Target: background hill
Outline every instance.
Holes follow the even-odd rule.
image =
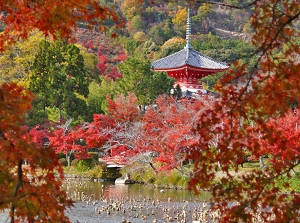
[[[48,78],[49,91],[46,95],[42,95],[34,101],[33,109],[29,117],[31,125],[41,123],[43,119],[58,120],[62,116],[75,118],[78,122],[92,120],[92,114],[106,112],[108,107],[106,98],[107,94],[112,98],[121,93],[135,92],[142,107],[150,103],[163,91],[169,93],[173,85],[166,74],[158,75],[151,73],[149,60],[153,61],[179,51],[185,46],[187,11],[188,6],[186,1],[164,1],[160,0],[153,2],[145,0],[141,3],[137,0],[117,0],[113,2],[106,0],[104,4],[114,9],[119,14],[119,22],[125,25],[116,30],[113,20],[108,19],[104,23],[104,28],[102,32],[97,31],[97,26],[92,31],[83,23],[79,23],[79,27],[74,33],[74,39],[72,40],[76,47],[64,45],[68,43],[41,43],[46,40],[39,32],[32,32],[28,40],[18,42],[0,55],[0,83],[15,81],[32,91],[35,82],[43,85],[45,81],[39,82],[41,74]],[[195,2],[189,5],[192,22],[192,30],[191,43],[194,49],[217,60],[230,64],[237,59],[245,60],[251,66],[251,56],[254,52],[254,48],[248,41],[251,31],[248,11],[217,5],[200,4]],[[79,77],[84,78],[87,89],[84,94],[73,91],[70,86],[64,86],[67,79],[75,90],[77,82],[71,82]],[[218,74],[201,79],[205,88],[211,89],[222,75]],[[50,89],[57,89],[50,100],[53,106],[47,104],[41,105],[42,101],[48,99],[43,97],[50,95]],[[226,0],[221,3],[230,4],[247,4],[239,0]],[[68,104],[72,95],[73,101],[78,100],[77,105]],[[82,56],[84,63],[78,64]],[[61,93],[63,85],[66,91]],[[42,93],[44,88],[36,90]],[[71,76],[78,71],[78,76]],[[151,91],[149,83],[154,86]],[[50,87],[51,84],[58,85],[55,87]],[[58,59],[55,64],[53,58]],[[136,93],[137,88],[142,89]]]
[[[187,9],[189,7],[192,21],[192,44],[195,49],[218,60],[226,62],[230,62],[238,58],[244,58],[252,52],[252,47],[247,43],[251,32],[249,16],[249,12],[245,10],[241,10],[218,5],[202,4],[194,2],[188,6],[187,1],[165,1],[159,0],[154,2],[148,1],[139,2],[139,0],[115,0],[113,3],[104,0],[104,4],[108,5],[116,10],[124,27],[118,30],[113,26],[113,22],[109,20],[105,22],[105,32],[100,33],[92,30],[87,30],[83,24],[77,31],[75,35],[78,42],[98,57],[98,62],[97,67],[100,74],[114,79],[121,76],[116,67],[117,64],[125,59],[129,56],[148,59],[152,61],[173,53],[181,49],[185,44]],[[220,1],[225,4],[232,4],[239,5],[246,4],[245,1],[233,0]],[[110,37],[115,33],[119,34],[114,40]]]

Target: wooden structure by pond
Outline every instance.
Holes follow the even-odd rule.
[[[127,174],[123,176],[119,178],[118,177],[115,181],[115,184],[131,184],[135,182],[131,179],[129,174]]]

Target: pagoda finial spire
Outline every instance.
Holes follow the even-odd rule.
[[[186,48],[192,48],[190,39],[191,31],[191,25],[190,10],[188,6],[188,13],[187,20],[186,35]]]

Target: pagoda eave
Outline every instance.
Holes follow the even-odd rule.
[[[215,69],[207,68],[197,67],[189,65],[185,65],[183,66],[172,68],[154,68],[155,71],[163,72],[167,72],[184,71],[197,71],[202,72],[213,73],[222,72],[228,70],[228,68],[220,69]]]
[[[190,77],[194,79],[200,79],[207,76],[218,72],[222,72],[228,69],[212,69],[195,67],[190,65],[184,65],[184,66],[173,68],[158,68],[154,69],[155,71],[166,72],[168,73],[168,75],[174,78],[178,79],[182,77]]]

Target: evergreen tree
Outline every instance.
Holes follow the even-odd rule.
[[[143,107],[152,103],[159,95],[164,94],[170,94],[170,91],[173,87],[175,80],[171,78],[165,73],[158,73],[151,70],[151,65],[149,60],[133,58],[134,57],[130,57],[118,66],[119,69],[122,74],[122,78],[118,79],[117,78],[116,89],[117,92],[126,95],[130,92],[134,93],[138,99],[138,104]]]
[[[30,81],[30,89],[38,98],[38,105],[33,108],[29,117],[32,117],[36,113],[40,114],[40,107],[45,112],[43,117],[47,117],[47,107],[55,108],[59,108],[59,121],[63,118],[72,118],[79,121],[84,119],[87,112],[87,106],[85,100],[88,94],[88,79],[85,73],[84,61],[79,49],[74,44],[68,44],[62,40],[58,40],[52,43],[43,40],[40,45],[31,70]],[[66,114],[66,117],[62,117],[62,114]],[[38,122],[43,120],[34,120]]]

